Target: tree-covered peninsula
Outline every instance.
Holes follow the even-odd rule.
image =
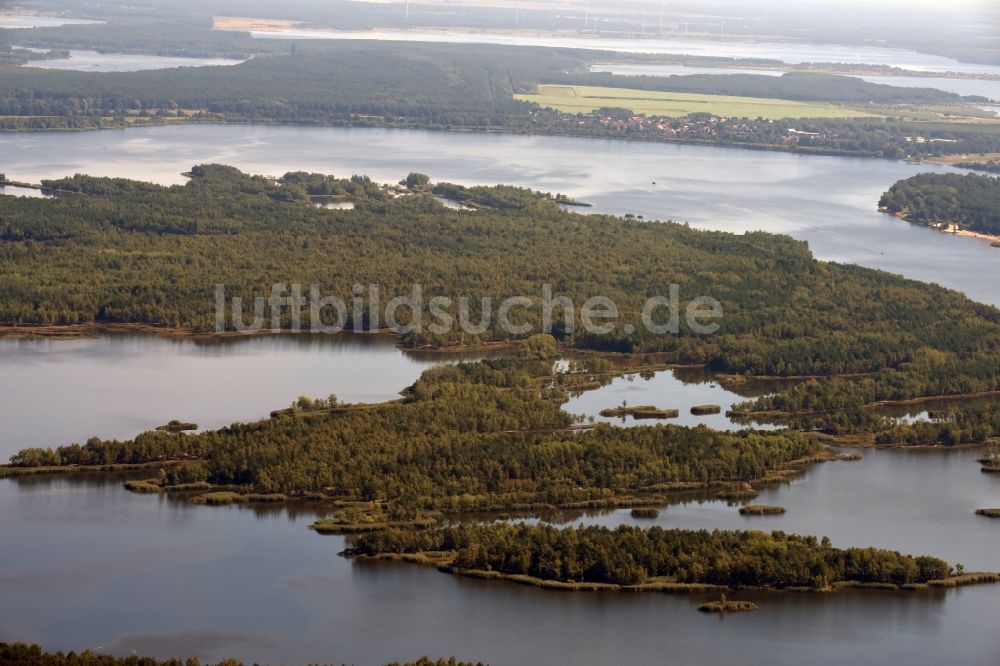
[[[987,235],[1000,237],[1000,178],[987,175],[946,173],[942,174],[924,173],[898,182],[882,195],[879,204],[880,208],[915,223],[939,228],[943,230],[969,231]]]
[[[602,352],[661,355],[659,362],[698,364],[729,375],[799,377],[804,380],[739,408],[754,420],[779,419],[803,428],[847,429],[877,425],[872,406],[884,402],[1000,391],[1000,312],[951,291],[869,269],[815,261],[805,243],[766,233],[731,234],[696,230],[683,226],[561,211],[554,197],[510,187],[464,187],[426,184],[415,189],[385,188],[360,175],[346,178],[294,173],[278,179],[249,176],[229,167],[195,167],[187,185],[167,187],[127,180],[78,177],[43,183],[50,191],[72,193],[50,199],[0,197],[0,321],[8,333],[30,333],[47,326],[141,324],[159,330],[209,334],[216,328],[214,284],[226,284],[227,294],[252,303],[255,296],[268,297],[275,283],[319,284],[321,291],[350,303],[355,285],[378,284],[386,298],[408,294],[417,282],[427,297],[469,298],[476,332],[456,326],[435,332],[428,327],[403,337],[406,346],[466,345],[524,338],[481,316],[481,298],[526,297],[532,306],[519,308],[514,319],[541,331],[544,287],[580,306],[593,295],[613,300],[619,315],[607,333],[568,327],[566,313],[555,308],[551,333],[564,347]],[[650,296],[669,296],[675,287],[682,307],[698,295],[717,299],[723,313],[715,333],[707,336],[682,326],[676,334],[654,334],[642,322],[642,308]],[[355,210],[320,210],[314,201],[327,196],[348,198]],[[448,210],[430,194],[434,190],[476,206],[476,210]],[[365,329],[385,323],[370,319],[367,308],[357,325]],[[291,326],[289,307],[278,311],[280,327]],[[301,312],[303,326],[309,326],[310,310]],[[272,313],[265,305],[264,318],[270,327]]]

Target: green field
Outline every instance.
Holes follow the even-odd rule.
[[[622,88],[561,85],[539,85],[537,94],[517,94],[515,98],[570,113],[585,113],[604,107],[627,108],[638,114],[674,117],[682,117],[694,112],[707,112],[716,116],[777,119],[786,118],[833,118],[878,117],[874,114],[830,104],[802,102],[778,99],[650,91]]]

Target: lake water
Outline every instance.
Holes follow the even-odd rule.
[[[625,53],[663,54],[776,60],[792,64],[814,62],[886,65],[919,71],[958,72],[1000,74],[1000,66],[965,63],[950,58],[905,50],[865,46],[848,46],[791,42],[747,41],[735,38],[721,40],[674,38],[633,38],[575,37],[510,33],[468,32],[457,30],[398,30],[392,29],[372,31],[290,29],[275,31],[252,31],[252,36],[259,38],[283,39],[372,40],[385,41],[490,44],[597,50]]]
[[[235,422],[264,418],[274,409],[289,406],[298,396],[325,397],[333,392],[343,402],[380,402],[399,398],[399,391],[413,383],[424,369],[441,362],[477,358],[482,355],[418,354],[400,351],[393,336],[364,334],[263,336],[202,342],[120,334],[93,339],[69,340],[0,338],[0,367],[4,376],[0,386],[0,403],[6,416],[0,434],[0,460],[5,462],[13,453],[27,446],[46,446],[85,441],[89,437],[126,438],[176,419],[196,423],[203,428],[216,428]]]
[[[760,612],[720,618],[695,612],[704,595],[563,594],[513,585],[461,579],[416,566],[364,564],[341,559],[344,538],[318,536],[305,528],[314,518],[310,508],[197,507],[175,499],[127,494],[118,476],[0,478],[0,640],[38,641],[55,650],[98,648],[104,651],[284,663],[320,662],[374,664],[432,654],[503,664],[713,663],[996,664],[1000,658],[996,619],[1000,588],[987,586],[918,594],[851,591],[826,595],[732,595],[759,601]],[[193,126],[120,131],[3,135],[0,144],[8,177],[29,181],[81,172],[177,183],[194,163],[216,161],[271,175],[302,169],[395,182],[412,170],[464,184],[506,182],[565,194],[593,203],[596,210],[690,220],[695,225],[739,232],[760,227],[807,239],[818,255],[938,280],[995,304],[1000,252],[983,243],[922,230],[874,212],[877,196],[897,179],[922,171],[946,169],[883,161],[554,137],[518,137],[328,128]],[[430,364],[450,359],[404,355],[388,337],[368,336],[248,338],[209,344],[125,335],[78,341],[0,341],[1,454],[25,445],[79,441],[92,434],[122,437],[177,417],[207,426],[261,417],[303,394],[359,401],[389,400]],[[975,451],[927,452],[868,451],[863,462],[818,464],[789,485],[766,490],[757,501],[787,505],[785,516],[747,519],[721,501],[670,505],[655,522],[664,526],[777,529],[831,536],[837,545],[875,545],[937,555],[973,568],[1000,569],[1000,529],[973,510],[1000,505],[1000,476],[979,473]],[[684,373],[660,373],[657,378],[605,386],[609,406],[621,403],[617,391],[643,387],[642,402],[681,408],[680,401],[725,403],[717,388],[679,386]],[[576,519],[610,525],[633,522],[627,511],[614,511]]]
[[[734,405],[750,399],[749,395],[760,395],[762,391],[752,391],[744,396],[721,387],[712,375],[700,369],[694,370],[681,369],[656,372],[650,377],[644,377],[637,374],[614,378],[608,385],[571,397],[563,409],[569,413],[593,418],[594,422],[626,426],[649,425],[660,423],[694,427],[702,425],[718,430],[739,430],[748,426],[733,422],[726,414]],[[648,405],[663,409],[678,409],[679,417],[668,419],[636,419],[632,416],[614,417],[600,416],[600,410],[622,406],[624,402],[631,407]],[[690,408],[700,405],[717,405],[722,408],[719,414],[693,415]]]
[[[6,176],[26,183],[80,173],[137,178],[162,183],[182,183],[192,165],[212,162],[230,164],[253,173],[279,175],[296,169],[346,176],[363,173],[380,182],[396,182],[412,171],[428,173],[433,181],[450,181],[466,185],[503,183],[562,193],[594,205],[580,211],[642,214],[647,218],[686,221],[697,227],[741,233],[760,229],[805,240],[818,258],[863,265],[960,290],[985,303],[1000,305],[1000,250],[979,239],[941,234],[877,212],[878,199],[895,181],[923,172],[958,171],[949,167],[874,159],[816,156],[712,147],[566,137],[524,136],[351,128],[223,125],[196,125],[82,132],[0,134]]]
[[[54,650],[93,648],[117,654],[196,655],[207,661],[234,656],[249,662],[303,664],[309,662],[376,664],[423,655],[451,655],[501,666],[519,664],[591,664],[844,663],[879,666],[889,663],[995,665],[1000,658],[995,612],[1000,588],[984,586],[924,594],[860,591],[820,594],[733,593],[730,597],[756,599],[760,612],[725,617],[707,616],[694,610],[708,595],[561,593],[514,585],[457,578],[414,565],[359,563],[336,556],[345,546],[343,537],[319,536],[306,529],[314,517],[307,507],[290,513],[280,508],[199,507],[157,496],[137,496],[121,489],[121,479],[80,476],[0,480],[0,562],[0,640],[39,641]],[[863,462],[819,464],[790,486],[765,493],[761,500],[786,502],[789,513],[779,518],[745,519],[721,503],[675,505],[664,510],[656,524],[686,527],[792,528],[818,534],[831,533],[838,545],[875,544],[948,556],[972,567],[1000,568],[1000,531],[971,510],[997,501],[1000,478],[980,474],[972,452],[914,453],[868,452]],[[610,525],[633,522],[625,511],[582,520]]]
[[[19,29],[56,27],[65,25],[103,24],[103,21],[76,19],[52,16],[0,14],[0,29]]]
[[[597,63],[591,66],[590,70],[594,72],[604,72],[626,76],[682,76],[703,74],[716,75],[743,75],[747,74],[777,77],[783,75],[784,71],[764,69],[750,69],[719,67],[709,67],[689,66],[678,64]]]
[[[124,72],[154,70],[181,67],[225,66],[240,64],[242,60],[211,58],[174,57],[134,54],[105,54],[92,51],[70,50],[70,58],[31,61],[24,66],[33,68],[103,72]]]
[[[655,525],[696,529],[760,529],[829,536],[835,544],[846,547],[875,545],[913,554],[931,554],[966,566],[967,570],[1000,570],[1000,529],[989,520],[975,514],[976,509],[1000,505],[1000,475],[982,473],[976,460],[980,454],[977,449],[947,450],[904,450],[864,449],[862,462],[828,462],[813,466],[790,483],[765,489],[751,502],[784,506],[788,511],[784,515],[752,517],[739,515],[738,505],[716,500],[692,501],[667,507],[656,520],[632,519],[628,510],[617,510],[573,519],[572,524],[593,524],[611,527],[621,524]]]
[[[0,195],[3,195],[19,197],[42,198],[50,198],[51,196],[44,193],[41,190],[33,188],[4,185],[0,185]]]
[[[871,83],[901,87],[931,88],[966,96],[979,96],[994,100],[1000,100],[1000,80],[963,79],[946,77],[890,76],[865,76],[849,75]],[[780,71],[713,67],[699,67],[679,65],[637,64],[621,64],[607,63],[592,66],[591,70],[597,72],[606,72],[627,76],[681,76],[703,74],[710,75],[733,74],[750,74],[772,76],[781,76],[784,72]]]

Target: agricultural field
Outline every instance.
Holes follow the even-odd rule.
[[[705,112],[722,117],[736,117],[776,119],[789,118],[836,118],[881,117],[874,114],[833,104],[815,103],[777,99],[651,91],[623,88],[543,84],[538,86],[537,93],[515,95],[516,99],[532,102],[568,113],[587,113],[603,107],[627,108],[638,114],[674,117],[682,117],[694,112]]]

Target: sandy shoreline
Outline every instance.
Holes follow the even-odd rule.
[[[937,231],[944,234],[973,238],[989,242],[995,246],[1000,247],[1000,235],[992,235],[960,228],[956,225],[928,224],[911,220],[903,213],[892,213],[884,208],[880,207],[880,212],[891,214],[900,219],[919,226],[923,226]]]

